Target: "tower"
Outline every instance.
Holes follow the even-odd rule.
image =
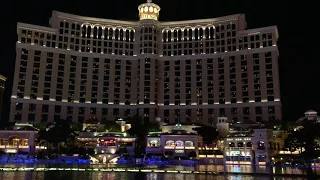
[[[160,7],[152,2],[153,1],[149,0],[147,2],[142,4],[138,7],[140,20],[139,21],[139,28],[136,32],[139,38],[137,40],[139,45],[138,56],[139,60],[137,65],[139,73],[138,74],[138,82],[139,86],[138,95],[139,105],[145,104],[156,105],[158,100],[157,91],[159,83],[158,84],[159,71],[156,70],[159,69],[159,50],[158,50],[161,38],[159,38],[160,33],[158,20],[159,16]],[[149,114],[149,119],[155,119],[159,107],[154,106],[150,109],[142,108],[139,109],[139,114]]]
[[[217,121],[216,127],[220,137],[226,137],[228,135],[229,131],[229,124],[227,118],[228,117],[219,117],[218,116]]]
[[[153,20],[158,20],[159,16],[159,11],[161,10],[159,6],[153,3],[152,4],[152,0],[147,0],[147,3],[142,4],[138,7],[140,20],[150,19]]]

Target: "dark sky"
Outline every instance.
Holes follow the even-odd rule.
[[[281,99],[283,106],[283,120],[295,120],[303,115],[306,110],[313,109],[320,112],[320,88],[319,84],[320,74],[318,71],[320,63],[320,59],[315,56],[316,48],[310,42],[316,38],[311,38],[312,32],[317,30],[316,14],[308,0],[294,2],[286,0],[269,0],[265,1],[257,0],[198,0],[194,1],[188,0],[153,0],[161,7],[160,16],[160,21],[181,20],[211,18],[240,13],[245,13],[249,28],[256,28],[268,26],[277,25],[279,30],[279,47],[280,55],[279,59],[281,91]],[[0,73],[8,77],[4,114],[6,120],[9,109],[9,99],[11,92],[15,59],[16,23],[21,22],[38,25],[47,26],[53,10],[74,14],[93,17],[98,17],[110,19],[133,20],[138,20],[138,14],[137,7],[145,0],[122,0],[114,1],[110,0],[98,1],[91,1],[57,0],[46,3],[41,3],[30,0],[23,3],[17,3],[17,7],[14,1],[10,1],[7,7],[10,13],[1,18],[8,24],[6,34],[3,38],[2,43],[6,45],[1,57]]]

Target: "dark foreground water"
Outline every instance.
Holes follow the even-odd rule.
[[[308,179],[297,176],[283,177],[274,177],[266,175],[261,175],[261,173],[291,174],[295,174],[297,175],[306,173],[303,169],[285,167],[277,167],[279,168],[272,167],[268,168],[263,166],[259,167],[260,166],[217,166],[211,165],[207,166],[201,165],[199,166],[168,166],[156,168],[156,169],[171,170],[186,170],[226,172],[238,172],[253,173],[253,175],[214,175],[192,174],[157,173],[143,173],[121,172],[95,172],[63,171],[30,172],[0,172],[0,180],[256,180],[254,179],[261,180],[273,179],[276,180],[297,180]],[[119,167],[119,165],[62,165],[58,166],[48,165],[0,165],[0,167],[67,167],[90,168],[98,168],[115,167]],[[315,172],[320,172],[320,169],[316,169]],[[155,168],[153,167],[146,167],[149,168]]]
[[[0,180],[255,180],[253,179],[262,180],[267,180],[271,179],[280,180],[289,180],[293,179],[298,180],[305,178],[277,178],[265,176],[266,177],[256,176],[233,175],[219,176],[210,175],[178,174],[153,173],[129,173],[123,172],[119,173],[115,172],[0,172]]]

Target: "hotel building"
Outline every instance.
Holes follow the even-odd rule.
[[[277,27],[273,26],[246,30],[245,14],[239,14],[216,18],[167,22],[158,21],[160,7],[149,0],[139,6],[139,21],[125,21],[94,18],[75,15],[54,11],[50,20],[51,27],[45,27],[21,23],[17,24],[18,40],[16,44],[16,60],[14,80],[11,101],[10,121],[25,122],[51,122],[57,119],[69,119],[75,122],[82,122],[93,117],[100,120],[112,120],[137,114],[151,121],[159,117],[163,121],[169,123],[198,123],[211,124],[216,121],[217,117],[226,116],[231,122],[243,122],[250,121],[255,122],[281,119],[281,109],[278,64],[278,51],[277,44],[278,34]]]
[[[2,114],[1,114],[3,107],[3,100],[4,100],[3,96],[5,88],[5,83],[7,79],[7,78],[1,75],[0,76],[0,121],[1,119]]]

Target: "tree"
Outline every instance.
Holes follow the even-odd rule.
[[[288,136],[285,141],[285,148],[289,149],[290,151],[294,151],[298,149],[302,150],[303,148],[304,150],[305,151],[301,153],[301,156],[309,166],[308,174],[312,173],[311,164],[314,159],[318,157],[318,153],[317,153],[316,149],[319,148],[318,141],[320,137],[320,123],[319,123],[315,120],[310,120],[306,119],[302,121],[301,121],[294,130],[292,130]]]
[[[74,139],[76,135],[72,129],[71,126],[71,122],[70,122],[66,120],[59,120],[51,124],[48,124],[47,128],[44,129],[39,131],[39,135],[38,139],[40,143],[41,142],[45,141],[47,144],[47,146],[50,145],[60,153],[60,144],[63,143],[67,145],[68,146],[73,146],[74,144]]]
[[[46,123],[37,123],[39,124],[35,124],[34,127],[40,130],[42,130],[46,129],[48,124]]]
[[[113,121],[106,121],[102,124],[106,125],[104,127],[106,131],[111,132],[119,132],[121,131],[121,127],[120,126],[117,122]]]
[[[209,126],[200,126],[202,127],[197,127],[192,130],[194,130],[198,133],[197,134],[201,136],[202,138],[203,144],[206,146],[211,145],[214,140],[217,139],[217,138],[219,134],[215,127]],[[207,163],[207,151],[205,150],[206,161]]]
[[[134,148],[135,155],[137,158],[141,158],[145,154],[146,142],[146,137],[148,134],[148,128],[145,127],[145,121],[140,116],[136,115],[132,117],[127,117],[126,122],[127,122],[132,125],[131,126],[131,127],[127,132],[131,135],[135,136],[136,139],[135,144],[135,150]]]

